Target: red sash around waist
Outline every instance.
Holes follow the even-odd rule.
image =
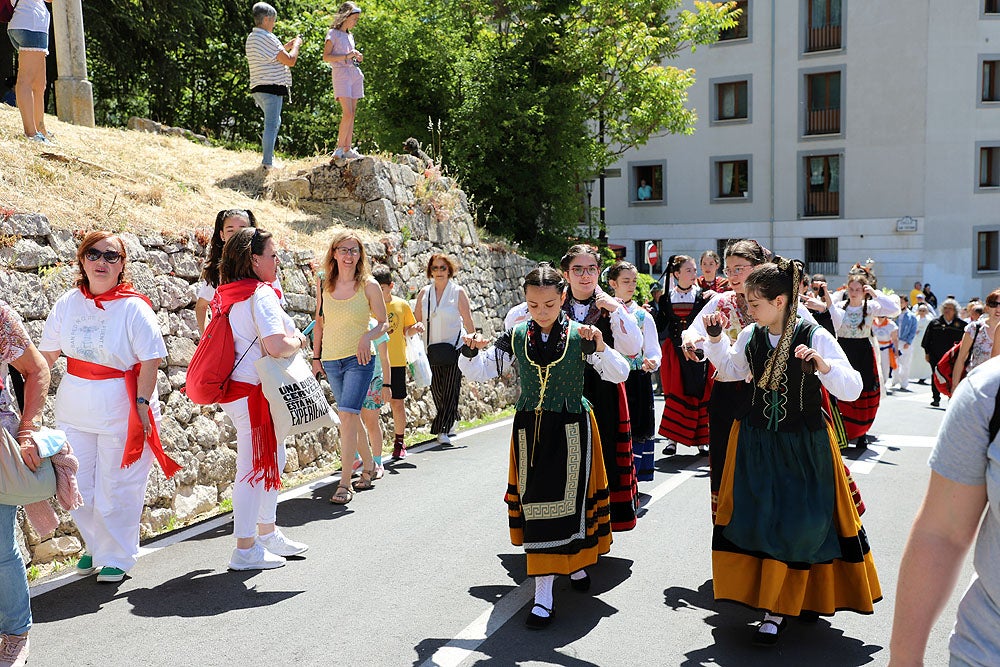
[[[121,467],[125,468],[135,463],[141,458],[145,444],[148,444],[161,469],[168,479],[182,468],[164,452],[158,433],[157,426],[149,406],[148,406],[151,429],[149,436],[145,436],[136,401],[138,394],[138,375],[142,364],[138,363],[130,369],[125,371],[73,358],[67,358],[67,372],[71,375],[85,379],[98,380],[124,378],[130,403],[130,410],[126,442]]]
[[[281,485],[281,471],[278,466],[277,457],[277,442],[275,428],[268,401],[264,395],[261,384],[253,384],[231,380],[227,386],[226,393],[219,401],[220,405],[244,398],[248,398],[248,410],[251,427],[252,459],[252,470],[242,479],[253,485],[262,481],[266,491],[279,489]]]

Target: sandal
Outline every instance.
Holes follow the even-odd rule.
[[[353,499],[354,491],[348,486],[342,484],[337,487],[336,491],[330,499],[330,502],[337,505],[346,505]]]
[[[372,480],[374,475],[374,470],[362,469],[361,475],[359,480],[353,483],[353,487],[355,491],[359,491],[372,489],[374,485]]]

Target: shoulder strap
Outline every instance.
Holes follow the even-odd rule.
[[[995,400],[994,410],[989,423],[989,438],[990,444],[995,439],[998,433],[1000,433],[1000,391],[998,391]]]

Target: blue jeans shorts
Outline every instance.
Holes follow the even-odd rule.
[[[361,408],[370,386],[373,375],[375,364],[374,355],[367,365],[361,365],[358,361],[356,356],[352,356],[335,360],[324,360],[322,364],[336,401],[338,411],[354,414],[360,414]]]
[[[10,40],[16,50],[41,51],[48,55],[48,38],[49,36],[47,32],[39,32],[20,29],[8,29],[7,33]]]

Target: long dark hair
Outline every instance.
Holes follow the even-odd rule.
[[[247,220],[250,228],[256,228],[257,224],[254,214],[248,209],[226,209],[218,212],[215,222],[214,231],[209,247],[208,254],[202,270],[201,278],[210,286],[216,287],[221,283],[220,278],[219,265],[222,255],[224,243],[221,236],[226,220],[233,217],[240,217]]]
[[[849,301],[849,290],[845,288],[853,282],[859,282],[862,286],[873,285],[873,276],[870,270],[857,264],[848,271],[848,277],[843,294],[843,301],[846,305]],[[864,294],[862,306],[862,327],[867,315],[867,303],[869,298],[868,294]]]
[[[770,357],[760,378],[756,378],[758,386],[762,389],[779,390],[786,369],[797,319],[798,293],[804,271],[803,262],[775,256],[773,262],[761,264],[751,271],[745,282],[745,291],[748,296],[755,293],[771,301],[782,295],[787,296],[782,333],[774,352]]]
[[[623,271],[630,270],[636,272],[638,275],[638,271],[634,264],[623,260],[617,262],[608,270],[607,277],[608,281],[617,280],[619,276]]]
[[[562,273],[546,262],[542,262],[534,269],[525,276],[523,284],[525,291],[528,286],[543,287],[555,287],[560,294],[566,288],[566,282]]]
[[[575,244],[569,248],[564,256],[560,259],[560,268],[564,273],[569,270],[571,262],[577,257],[581,255],[588,254],[593,257],[597,264],[601,266],[601,260],[599,250],[594,246],[587,244]]]
[[[743,239],[730,242],[726,247],[724,253],[724,257],[727,258],[734,256],[742,258],[756,266],[764,263],[770,261],[772,257],[772,253],[755,240],[749,239]]]

